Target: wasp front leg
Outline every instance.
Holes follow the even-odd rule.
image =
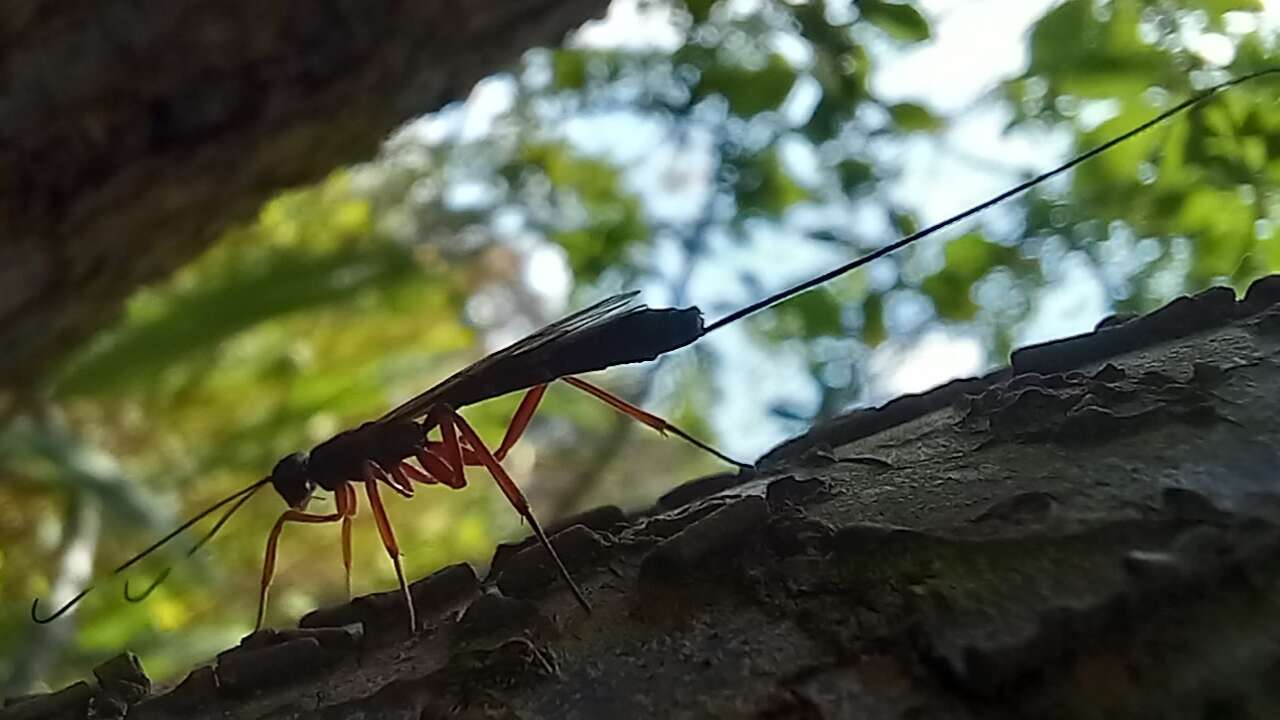
[[[261,629],[265,614],[268,591],[274,576],[279,538],[285,524],[290,522],[316,524],[336,522],[342,519],[343,515],[339,512],[326,515],[319,515],[296,510],[287,510],[280,515],[268,536],[259,596],[258,607],[254,631]]]

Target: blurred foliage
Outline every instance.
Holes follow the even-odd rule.
[[[415,122],[389,140],[379,160],[278,198],[168,282],[138,291],[124,317],[68,362],[49,388],[54,425],[20,416],[0,438],[0,643],[0,680],[62,683],[125,646],[139,652],[152,676],[169,677],[235,641],[253,617],[265,530],[282,507],[272,498],[255,498],[215,541],[143,604],[127,604],[109,580],[79,608],[61,658],[47,667],[30,668],[28,651],[51,638],[27,620],[28,600],[57,586],[73,531],[68,508],[92,495],[106,510],[95,562],[100,577],[177,521],[267,473],[277,459],[370,417],[560,313],[569,287],[573,306],[623,288],[644,287],[655,304],[698,302],[711,317],[785,284],[793,257],[821,268],[915,230],[922,208],[894,191],[910,143],[943,143],[955,117],[922,98],[899,98],[872,81],[879,63],[930,42],[931,18],[911,2],[691,1],[686,5],[643,1],[638,11],[665,18],[677,42],[619,46],[595,43],[530,52],[511,74],[484,82],[470,102]],[[1275,184],[1280,178],[1280,114],[1272,82],[1233,91],[970,227],[829,283],[655,368],[616,370],[602,381],[709,440],[727,423],[716,413],[729,375],[744,375],[759,403],[774,406],[775,436],[868,398],[867,360],[901,353],[930,328],[948,327],[981,340],[992,363],[1007,352],[1035,309],[1040,288],[1063,280],[1071,258],[1089,264],[1116,310],[1146,310],[1184,291],[1225,280],[1239,287],[1280,264]],[[980,103],[1004,111],[1010,131],[1092,147],[1211,82],[1266,66],[1276,47],[1247,0],[1066,0],[1032,28],[1027,68]],[[630,426],[580,393],[556,388],[508,465],[539,507],[564,512],[605,501],[639,507],[674,482],[720,467],[694,450]],[[483,564],[495,542],[521,534],[515,516],[481,475],[462,493],[433,489],[390,507],[411,576],[463,559]],[[333,528],[290,528],[285,537],[269,618],[281,624],[341,595],[341,562]],[[370,526],[359,522],[355,592],[390,588],[394,577]],[[509,396],[465,410],[484,437],[498,439],[519,398]],[[816,389],[808,399],[774,381],[789,357]],[[188,539],[146,564],[139,578],[184,559]],[[736,368],[735,354],[767,353],[767,376]]]
[[[1232,91],[1077,170],[1067,188],[1034,192],[1022,203],[1025,220],[1021,254],[1034,259],[1081,251],[1095,264],[1118,310],[1144,312],[1175,294],[1226,281],[1241,290],[1258,277],[1276,270],[1276,185],[1280,178],[1280,119],[1275,82],[1262,82]],[[1257,31],[1247,14],[1263,10],[1258,0],[1096,3],[1071,0],[1053,9],[1034,28],[1028,72],[1004,88],[1015,109],[1014,123],[1072,127],[1078,149],[1094,146],[1208,84],[1276,65],[1275,37]],[[1212,62],[1203,55],[1206,47],[1229,47],[1229,62]],[[1110,260],[1121,249],[1140,259],[1122,269]],[[1001,261],[1020,280],[1036,283],[1026,270]]]

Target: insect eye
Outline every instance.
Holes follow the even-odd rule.
[[[271,483],[273,487],[290,508],[302,510],[308,502],[315,487],[309,476],[307,468],[307,456],[303,453],[295,453],[282,459],[274,468],[271,475]]]

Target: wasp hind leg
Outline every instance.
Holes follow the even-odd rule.
[[[717,458],[742,470],[752,469],[751,465],[733,459],[711,446],[697,439],[671,422],[643,410],[597,386],[572,376],[567,376],[559,379],[571,386],[589,394],[632,418],[664,435],[670,433]]]
[[[400,558],[401,554],[391,523],[382,502],[378,486],[379,481],[370,463],[366,463],[364,482],[372,513],[381,539],[395,569],[399,585],[407,607],[411,635],[417,632],[416,613],[412,597],[410,594]]]
[[[475,455],[480,464],[487,470],[512,506],[528,523],[541,544],[546,548],[558,570],[578,602],[589,613],[591,608],[582,591],[573,579],[534,515],[524,494],[470,425],[459,415],[450,408],[446,408],[449,418],[440,426],[457,432],[442,432],[448,442],[450,437],[456,438],[459,434]],[[462,452],[446,448],[452,456],[461,457]]]

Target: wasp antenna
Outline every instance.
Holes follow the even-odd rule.
[[[119,574],[164,545],[190,527],[222,507],[237,500],[244,500],[251,496],[261,487],[271,480],[267,477],[231,494],[203,510],[113,570],[112,575]],[[229,514],[214,528],[220,528]],[[232,511],[240,507],[242,502],[236,504]]]
[[[38,624],[46,624],[52,622],[68,612],[94,588],[90,585],[80,592],[51,615],[43,618],[38,616],[39,597],[33,600],[31,608],[31,619]]]
[[[148,596],[166,580],[172,571],[172,567],[168,567],[161,571],[153,581],[141,593],[134,595],[130,589],[130,582],[126,579],[123,589],[123,596],[126,601],[133,603],[143,602]]]
[[[124,571],[202,519],[229,503],[236,503],[219,521],[209,533],[190,551],[193,552],[210,539],[239,507],[260,488],[271,480],[267,477],[237,491],[206,508],[145,549],[114,569],[111,573],[112,577]],[[54,621],[68,612],[94,588],[91,584],[52,614],[42,618],[39,614],[39,598],[33,601],[31,609],[31,620],[38,624],[46,624]],[[168,568],[140,596],[133,596],[126,586],[126,598],[135,597],[143,599],[170,574]]]
[[[242,490],[239,498],[218,520],[202,538],[194,544],[186,553],[186,557],[191,557],[213,538],[238,510],[242,506],[255,494],[251,491],[258,489],[259,485]],[[144,600],[169,577],[173,569],[172,565],[167,567],[138,595],[131,594],[129,581],[126,580],[123,591],[124,598],[130,602],[136,603]]]

